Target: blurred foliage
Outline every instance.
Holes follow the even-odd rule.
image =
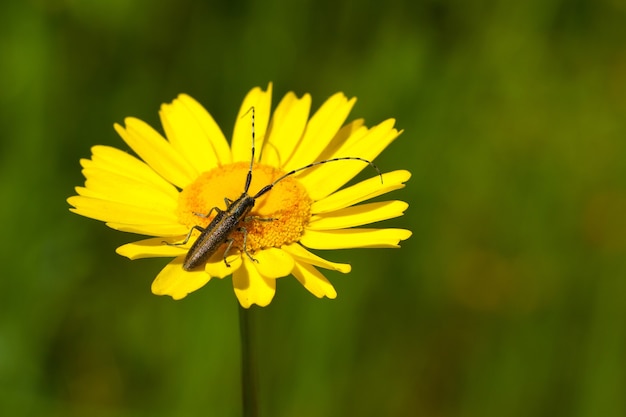
[[[242,96],[252,87],[274,81],[274,103],[286,92],[312,93],[315,107],[336,90],[360,98],[351,116],[373,124],[393,116],[404,133],[376,162],[383,170],[410,169],[414,175],[406,188],[392,196],[411,203],[406,216],[384,224],[415,231],[401,250],[355,250],[327,254],[330,259],[353,263],[351,275],[328,274],[340,294],[337,300],[316,300],[292,278],[281,279],[276,298],[269,308],[255,309],[263,416],[626,416],[626,5],[620,0],[532,0],[523,2],[438,0],[348,1],[222,1],[33,0],[0,3],[0,174],[3,272],[0,282],[0,414],[8,416],[235,416],[240,414],[237,310],[230,280],[216,280],[179,303],[149,294],[149,285],[166,260],[129,261],[113,253],[116,247],[135,238],[106,228],[102,223],[69,214],[65,200],[83,180],[78,162],[97,143],[126,148],[110,126],[132,115],[158,126],[157,107],[184,91],[201,101],[229,134]]]

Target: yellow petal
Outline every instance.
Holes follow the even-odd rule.
[[[367,248],[392,248],[399,247],[399,241],[407,239],[411,236],[412,232],[404,229],[373,229],[357,228],[355,229],[347,229],[328,231],[317,231],[306,229],[300,241],[304,245],[310,248],[317,249],[328,249]]]
[[[267,306],[272,300],[274,296],[276,288],[276,280],[263,277],[259,272],[253,262],[245,256],[242,256],[243,262],[243,266],[233,273],[233,284],[235,293],[242,307],[249,308],[252,304],[256,304],[260,306]]]
[[[311,207],[311,213],[316,214],[325,213],[347,207],[403,187],[405,182],[411,177],[411,172],[404,170],[399,170],[383,174],[383,183],[381,184],[380,177],[377,176],[338,191],[319,201],[314,202]]]
[[[259,273],[263,276],[269,278],[277,278],[286,276],[290,274],[294,266],[294,259],[286,252],[277,248],[267,248],[269,249],[264,249],[254,254],[253,256],[257,261],[255,265]]]
[[[115,129],[125,142],[153,169],[167,180],[179,188],[183,188],[195,179],[199,173],[181,154],[154,129],[144,122],[135,118],[125,118],[126,128],[116,124],[114,125]]]
[[[211,144],[220,164],[224,165],[232,162],[232,156],[231,149],[219,126],[214,120],[210,114],[204,107],[188,95],[182,94],[178,98],[194,116],[200,125],[201,125],[206,137],[209,139]]]
[[[307,123],[309,115],[311,103],[311,95],[305,94],[300,100],[293,92],[289,92],[283,98],[273,113],[270,127],[269,136],[264,146],[262,156],[262,163],[269,165],[279,167],[290,158],[299,143]]]
[[[344,273],[348,273],[352,270],[350,264],[336,263],[324,259],[310,252],[296,242],[292,244],[283,246],[281,249],[291,254],[299,264],[306,263],[327,269],[338,271]]]
[[[111,228],[123,232],[154,236],[165,237],[179,237],[186,234],[188,231],[185,225],[177,224],[159,224],[141,225],[111,222],[107,222],[106,225]]]
[[[178,242],[182,239],[174,239],[152,238],[129,243],[121,246],[116,249],[116,253],[132,260],[157,257],[176,257],[185,255],[188,251],[188,247],[168,245],[162,242],[173,243]]]
[[[270,117],[271,106],[272,84],[270,83],[266,91],[262,91],[259,87],[256,87],[247,94],[240,108],[235,124],[231,146],[233,158],[233,162],[244,161],[249,161],[251,157],[251,143],[252,145],[251,127],[252,115],[250,110],[253,106],[255,110],[255,143],[256,151],[255,160],[258,161],[260,149],[263,149],[263,144]]]
[[[152,292],[156,295],[168,295],[177,300],[184,298],[188,294],[204,286],[211,278],[208,274],[201,270],[191,272],[183,270],[182,266],[184,258],[182,255],[171,262],[161,271],[152,284]]]
[[[321,199],[327,196],[339,188],[368,166],[367,164],[361,161],[352,161],[348,160],[322,164],[309,170],[304,171],[297,179],[304,184],[309,192],[311,198],[316,201]],[[332,155],[334,157],[359,157],[372,161],[400,134],[397,130],[393,128],[394,120],[390,119],[372,128],[358,143],[339,154]]]
[[[343,229],[372,223],[396,217],[401,216],[408,206],[407,203],[400,201],[388,201],[386,202],[379,202],[359,205],[345,208],[329,213],[313,216],[308,224],[308,228],[312,230],[322,230]]]
[[[67,202],[75,208],[70,208],[71,211],[87,217],[107,222],[150,225],[151,224],[179,224],[174,212],[168,212],[158,209],[150,209],[112,201],[80,196],[74,196],[67,199]]]
[[[343,126],[337,133],[319,156],[318,156],[317,160],[325,160],[330,159],[345,145],[346,141],[352,141],[359,140],[368,133],[369,129],[363,125],[364,123],[364,119],[357,119]]]
[[[221,164],[230,162],[230,153],[226,139],[216,122],[206,110],[191,97],[182,94],[170,104],[162,104],[160,112],[160,116],[165,133],[172,146],[199,172],[207,171]]]
[[[345,132],[343,140],[336,138],[329,144],[324,153],[319,159],[330,159],[343,156],[359,156],[360,150],[354,147],[369,141],[367,137],[376,126],[370,129],[365,126],[357,125],[349,130],[349,132]],[[382,123],[389,123],[392,128],[395,122],[393,119],[389,119]],[[348,135],[348,134],[351,130],[352,134]]]
[[[170,193],[164,193],[161,189],[154,187],[150,184],[143,183],[124,177],[113,174],[100,171],[93,173],[88,168],[82,171],[86,178],[85,187],[77,187],[76,190],[78,194],[83,196],[123,203],[140,207],[153,209],[157,208],[165,212],[171,212],[175,210],[177,206],[178,194]]]
[[[306,289],[318,298],[327,297],[331,299],[336,298],[337,294],[335,289],[325,276],[318,271],[314,266],[306,263],[296,262],[293,272],[293,274]]]
[[[242,266],[242,262],[241,255],[238,251],[234,251],[234,253],[228,255],[226,259],[230,267],[226,266],[224,262],[224,249],[217,251],[208,261],[205,266],[205,271],[210,275],[214,277],[220,278],[220,279],[232,274]]]
[[[87,159],[81,159],[81,165],[86,169],[96,169],[100,170],[104,173],[113,173],[158,189],[164,193],[176,197],[178,192],[174,186],[159,175],[145,163],[137,158],[127,153],[112,147],[98,145],[91,148],[92,154],[91,160]]]
[[[304,134],[298,146],[298,151],[287,161],[283,167],[286,171],[299,168],[315,161],[337,133],[345,121],[356,101],[356,97],[348,100],[343,93],[336,93],[327,100],[316,112],[311,118],[307,126]]]

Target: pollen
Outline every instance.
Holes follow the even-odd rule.
[[[250,254],[258,250],[290,244],[299,240],[310,218],[310,208],[312,201],[305,188],[296,178],[287,177],[275,185],[271,190],[258,198],[247,218],[240,221],[237,228],[243,228],[247,231],[246,248]],[[180,222],[190,228],[196,225],[205,228],[218,212],[215,208],[224,211],[228,210],[228,206],[242,195],[250,163],[239,162],[222,166],[203,173],[193,182],[182,190],[179,196],[177,214]],[[257,163],[253,167],[253,179],[247,194],[253,196],[263,187],[278,179],[284,172],[273,167]],[[230,237],[234,240],[232,248],[243,249],[243,230],[234,230]]]

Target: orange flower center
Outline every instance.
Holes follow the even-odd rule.
[[[305,189],[295,178],[288,177],[279,182],[269,191],[258,198],[246,219],[240,221],[238,226],[247,229],[247,252],[252,253],[258,250],[271,247],[278,247],[298,241],[310,217],[310,207],[312,202]],[[215,207],[224,210],[228,210],[227,198],[231,201],[238,199],[244,190],[249,163],[240,162],[232,164],[225,165],[203,173],[180,193],[177,214],[180,222],[190,228],[195,225],[205,228],[216,214],[215,209],[207,219],[196,214],[207,214]],[[253,178],[248,193],[252,197],[263,187],[271,183],[285,173],[267,165],[255,164],[253,168]],[[234,241],[232,248],[243,249],[243,231],[234,230],[230,236]]]

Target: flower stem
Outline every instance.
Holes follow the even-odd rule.
[[[252,344],[252,321],[253,323],[252,312],[248,309],[244,308],[239,305],[239,315],[241,346],[241,359],[242,393],[243,417],[258,417],[257,386],[256,361]]]

